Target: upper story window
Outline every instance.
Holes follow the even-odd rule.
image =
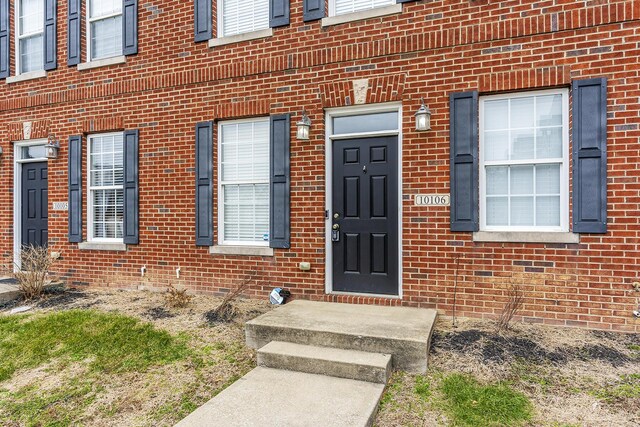
[[[564,90],[491,96],[480,99],[480,222],[482,231],[568,231],[568,193],[569,189],[568,174],[568,92]]]
[[[332,16],[345,14],[367,10],[396,4],[396,0],[329,0],[329,15]]]
[[[92,135],[88,137],[89,153],[89,172],[88,176],[89,182],[88,213],[87,212],[89,241],[117,242],[122,243],[123,237],[123,218],[124,210],[123,187],[124,180],[123,167],[123,133],[118,133],[108,134]]]
[[[269,28],[269,0],[220,0],[218,4],[218,37],[224,37],[261,30]]]
[[[87,41],[89,54],[88,56],[89,60],[93,60],[119,56],[123,54],[123,47],[122,34],[123,30],[122,15],[122,8],[123,4],[122,0],[88,0],[88,36]]]
[[[269,134],[270,124],[268,118],[224,122],[219,125],[219,165],[220,187],[218,204],[219,208],[219,243],[235,245],[269,245]]]
[[[16,2],[17,42],[16,56],[17,70],[17,74],[22,74],[43,69],[44,56],[43,47],[44,11],[44,0],[19,0]]]

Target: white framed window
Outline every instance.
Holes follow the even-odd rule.
[[[329,0],[329,16],[334,16],[363,11],[396,4],[396,0]]]
[[[221,122],[218,127],[218,175],[219,179],[218,204],[219,215],[218,240],[221,245],[269,246],[269,133],[270,123],[268,118],[253,119]]]
[[[87,36],[88,61],[112,57],[121,56],[123,51],[122,44],[123,31],[122,10],[122,0],[88,0],[87,5],[88,9],[87,18]]]
[[[123,243],[123,214],[124,210],[123,191],[123,133],[118,133],[92,135],[88,136],[88,211],[87,215],[88,221],[88,240],[98,242],[112,242]]]
[[[481,231],[514,231],[567,232],[569,227],[568,196],[569,189],[568,164],[569,139],[568,134],[568,91],[563,89],[481,97],[480,102],[480,212]]]
[[[226,37],[265,29],[269,28],[269,0],[219,0],[218,5],[218,26],[217,37]]]
[[[42,70],[44,65],[44,54],[43,50],[44,36],[44,0],[16,0],[16,66],[17,74],[22,74],[34,71]]]

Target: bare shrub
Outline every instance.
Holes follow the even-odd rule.
[[[230,322],[237,316],[238,311],[233,303],[242,293],[251,288],[254,284],[260,286],[267,282],[263,280],[259,280],[260,275],[258,271],[251,271],[233,285],[224,297],[222,301],[215,309],[204,314],[207,320],[211,322],[221,321],[222,322]]]
[[[16,279],[19,289],[25,300],[39,299],[43,294],[46,286],[50,279],[50,271],[57,259],[50,256],[48,248],[44,246],[30,245],[22,246],[21,255],[21,266],[10,272],[12,276]]]
[[[165,294],[164,293],[165,305],[174,308],[183,308],[188,306],[192,299],[192,296],[187,294],[187,289],[178,289],[173,285],[169,285]]]
[[[524,302],[524,294],[522,288],[519,284],[511,284],[507,290],[508,301],[505,304],[497,320],[497,329],[501,331],[510,329],[510,324],[513,318],[522,307]]]

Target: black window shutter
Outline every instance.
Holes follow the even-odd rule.
[[[606,233],[607,227],[607,120],[606,112],[607,104],[607,82],[606,77],[574,81],[572,85],[573,119],[573,151],[573,231],[580,233]]]
[[[79,64],[81,60],[81,0],[68,0],[67,38],[67,64],[71,66]]]
[[[0,0],[0,78],[5,78],[9,77],[10,71],[10,27],[9,4],[9,0]]]
[[[288,25],[290,20],[290,0],[269,0],[269,10],[270,8],[269,23],[270,27],[276,27]]]
[[[396,0],[396,3],[403,3],[414,2],[418,0]]]
[[[57,17],[56,19],[57,11],[57,0],[45,0],[44,17],[44,69],[48,71],[53,70],[57,68]]]
[[[478,94],[475,90],[470,92],[454,93],[450,94],[450,191],[451,195],[450,224],[451,231],[479,231],[479,173],[478,150]]]
[[[325,0],[304,0],[303,7],[303,18],[304,22],[312,21],[324,18],[325,16]]]
[[[206,41],[212,38],[212,4],[211,0],[194,0],[194,22],[195,42],[199,42]]]
[[[82,148],[82,135],[69,136],[68,167],[68,238],[69,242],[76,243],[82,242]]]
[[[130,131],[125,131],[123,140],[124,144],[123,150],[124,154],[124,216],[123,220],[124,224],[124,238],[123,240],[125,244],[138,244],[139,240],[139,142],[139,130],[132,130]]]
[[[138,0],[123,0],[123,55],[133,55],[138,53]]]
[[[195,151],[195,164],[196,184],[195,203],[196,225],[196,246],[213,246],[213,138],[213,122],[202,122],[196,124]]]
[[[290,248],[290,118],[288,114],[270,116],[270,227],[269,236],[271,248]]]

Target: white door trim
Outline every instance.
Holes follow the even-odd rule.
[[[13,143],[14,155],[14,183],[13,187],[14,191],[13,212],[13,230],[14,248],[13,253],[14,271],[19,271],[21,267],[21,251],[22,231],[21,227],[22,211],[21,212],[22,204],[21,192],[22,190],[22,164],[47,161],[49,160],[46,158],[22,159],[22,148],[32,146],[47,144],[47,139],[36,139],[38,140],[17,141]]]
[[[393,299],[402,299],[403,293],[403,272],[402,255],[403,251],[402,226],[402,188],[403,183],[402,154],[402,104],[398,102],[390,103],[343,107],[325,109],[325,198],[326,204],[325,209],[328,214],[325,218],[325,293],[329,294],[359,296],[377,297]],[[332,203],[332,161],[333,151],[332,144],[334,140],[361,137],[375,137],[377,136],[398,136],[398,142],[398,259],[398,295],[391,295],[333,291],[333,264],[331,233]],[[336,117],[368,114],[398,111],[398,125],[396,130],[351,134],[333,135],[332,118]]]

